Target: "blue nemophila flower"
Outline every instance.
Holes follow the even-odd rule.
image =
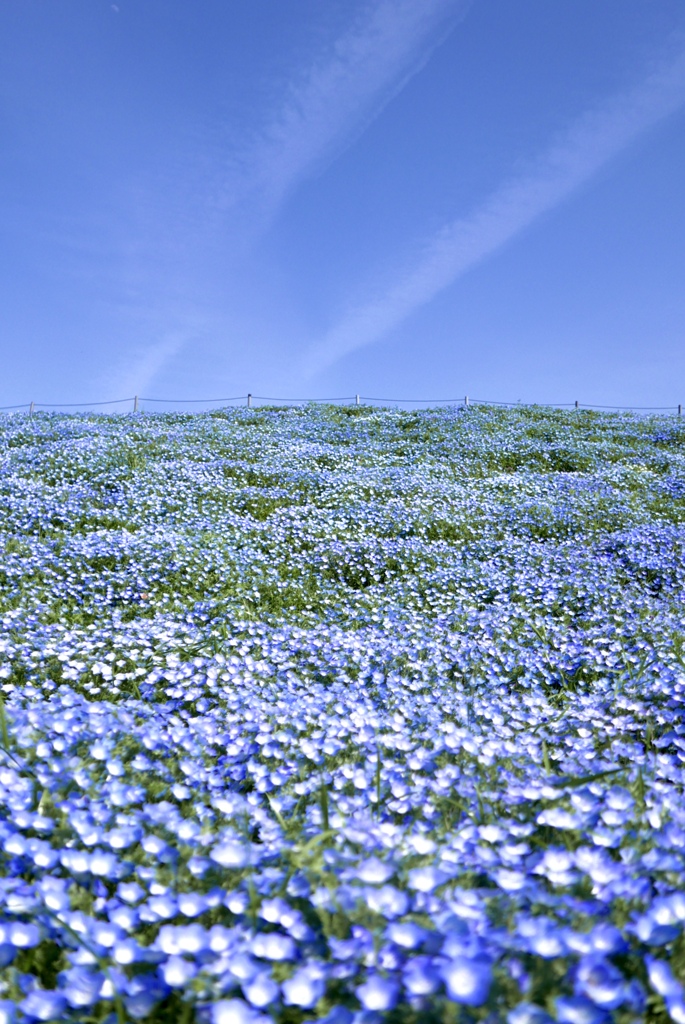
[[[101,850],[96,850],[90,855],[89,864],[89,869],[92,874],[102,878],[115,879],[119,877],[120,871],[119,863],[115,855]]]
[[[297,952],[295,943],[291,937],[277,932],[270,932],[257,934],[252,941],[251,946],[254,955],[261,958],[275,961],[292,960],[296,958]]]
[[[618,879],[622,873],[622,866],[611,858],[604,850],[585,846],[581,846],[574,852],[574,860],[577,867],[589,876],[594,884],[598,887],[606,886]]]
[[[402,948],[413,949],[422,944],[429,934],[425,929],[410,921],[406,922],[394,923],[389,926],[386,932],[388,939]]]
[[[237,869],[246,866],[250,861],[250,849],[248,845],[237,840],[229,839],[223,841],[212,849],[210,853],[211,859],[224,868],[233,868]]]
[[[169,920],[176,916],[178,910],[178,906],[176,898],[172,893],[164,893],[151,896],[144,905],[139,908],[140,917],[142,921],[149,922],[155,922],[161,920]]]
[[[146,1017],[153,1009],[159,1003],[169,994],[169,988],[160,976],[153,974],[137,974],[127,983],[123,999],[127,1012],[136,1020]]]
[[[670,1016],[677,1024],[685,1024],[685,1001],[681,1000],[672,999],[666,1001],[667,1008]]]
[[[628,947],[626,941],[617,927],[607,922],[599,922],[592,930],[589,934],[589,937],[592,951],[601,954],[609,956],[625,952]]]
[[[454,917],[444,919],[441,930],[442,935],[441,950],[442,955],[452,959],[465,955],[469,956],[474,955],[480,951],[482,945],[476,933],[466,920]]]
[[[40,931],[37,925],[30,923],[15,920],[10,922],[0,923],[0,945],[7,945],[16,949],[27,949],[36,946],[40,940]]]
[[[522,1002],[507,1013],[507,1024],[553,1024],[553,1018],[541,1007],[533,1003]]]
[[[346,1007],[340,1005],[336,1005],[322,1018],[318,1018],[317,1024],[350,1024],[361,1015],[356,1015]]]
[[[89,929],[89,934],[94,944],[105,949],[112,949],[124,936],[122,929],[113,923],[94,921]]]
[[[441,869],[432,865],[412,869],[409,873],[408,884],[409,888],[422,892],[430,892],[437,887],[443,884],[449,877],[447,873]]]
[[[261,1014],[253,1007],[239,999],[231,999],[227,1000],[220,1000],[211,1006],[211,1018],[212,1024],[269,1024],[269,1017]]]
[[[294,920],[292,909],[288,903],[281,898],[277,898],[264,900],[261,905],[259,911],[259,916],[265,920],[273,924],[277,924],[283,921],[290,923]]]
[[[178,948],[183,953],[194,955],[200,953],[208,947],[209,937],[205,929],[202,926],[195,924],[178,927],[176,931]]]
[[[226,960],[229,975],[242,982],[250,980],[258,974],[262,966],[252,957],[248,954],[244,953],[237,953]]]
[[[398,983],[393,979],[377,974],[370,974],[364,983],[356,988],[356,995],[365,1010],[383,1012],[391,1010],[397,1003],[400,989]]]
[[[625,979],[617,967],[597,953],[581,958],[576,969],[575,984],[577,992],[591,999],[594,1004],[602,1008],[611,1010],[616,1008],[624,1002],[627,996]]]
[[[648,955],[646,959],[649,981],[653,990],[663,997],[671,1018],[679,1024],[685,1023],[685,992],[682,985],[674,976],[669,964],[661,960],[656,959]]]
[[[602,1024],[609,1019],[607,1012],[593,1003],[589,998],[582,996],[561,996],[556,999],[555,1007],[556,1011],[556,1019],[563,1024]]]
[[[186,917],[195,917],[200,915],[208,909],[209,903],[207,899],[203,894],[197,893],[183,893],[178,895],[178,907],[179,913]]]
[[[57,991],[34,989],[18,1006],[29,1021],[52,1021],[61,1018],[66,1010],[67,1002],[65,995]]]
[[[128,905],[115,903],[107,906],[107,914],[110,921],[115,925],[125,931],[129,932],[135,928],[138,924],[140,919],[140,915],[137,909]]]
[[[575,830],[581,828],[584,823],[584,817],[580,814],[572,812],[562,807],[550,807],[540,812],[536,819],[536,823],[540,825],[547,825],[562,830]]]
[[[361,955],[372,946],[372,938],[369,934],[369,942],[365,941],[365,935],[363,938],[359,933],[358,927],[355,934],[349,939],[338,939],[333,936],[328,937],[328,945],[334,959],[342,961],[346,961],[355,959]]]
[[[326,986],[326,972],[322,965],[311,963],[303,967],[298,968],[290,978],[283,982],[283,996],[285,1005],[298,1006],[304,1009],[311,1009],[323,997]]]
[[[154,857],[158,856],[165,852],[167,848],[167,843],[162,839],[155,835],[149,835],[142,838],[140,845],[145,852],[148,853]]]
[[[143,949],[135,939],[131,938],[127,938],[115,943],[112,952],[112,957],[116,964],[123,966],[127,966],[135,963],[145,958],[145,953]]]
[[[389,884],[364,890],[365,901],[370,908],[387,919],[392,920],[405,914],[409,906],[409,899],[406,893],[394,886]]]
[[[376,857],[371,857],[361,862],[356,869],[355,873],[357,878],[361,881],[368,884],[381,884],[385,882],[393,875],[394,871],[393,867],[389,864],[381,861]]]
[[[70,1006],[74,1008],[79,1008],[91,1006],[99,1000],[103,989],[105,978],[102,972],[85,967],[73,967],[63,973],[60,977],[60,987]]]
[[[140,901],[144,897],[145,892],[137,882],[120,882],[117,888],[117,895],[124,901],[133,904]]]
[[[544,875],[553,885],[564,886],[571,885],[577,876],[574,866],[573,856],[566,850],[559,848],[553,847],[546,850],[538,864],[533,868],[534,873]]]
[[[568,943],[567,935],[550,917],[521,917],[517,923],[517,930],[525,947],[533,953],[545,959],[552,959],[563,956],[567,953]]]
[[[249,905],[249,897],[246,891],[228,891],[225,895],[223,901],[224,905],[235,915],[240,915],[245,913]]]
[[[682,928],[681,924],[673,918],[669,921],[667,915],[657,913],[652,909],[646,913],[637,917],[630,927],[641,942],[653,947],[665,945],[675,940],[681,932]]]
[[[12,963],[17,955],[17,951],[16,947],[8,943],[2,943],[0,946],[0,968],[4,968]]]
[[[48,875],[40,879],[35,887],[41,895],[46,907],[53,912],[61,912],[70,908],[70,901],[68,891],[69,883],[68,879],[56,877]]]
[[[419,956],[408,960],[403,969],[403,984],[405,989],[410,995],[419,997],[429,995],[437,991],[441,984],[441,976],[439,968],[433,958],[426,956]]]
[[[27,851],[27,841],[24,836],[19,833],[14,833],[3,840],[3,849],[8,853],[14,856],[23,856]]]
[[[197,974],[197,968],[195,964],[189,960],[177,955],[171,955],[166,962],[161,965],[159,969],[165,984],[172,988],[183,987]]]
[[[243,995],[251,1005],[259,1008],[263,1008],[267,1006],[277,999],[280,993],[279,986],[271,977],[267,972],[261,971],[254,975],[247,981],[243,983],[242,988]]]
[[[482,1005],[487,999],[492,981],[492,969],[488,963],[460,956],[441,966],[441,973],[449,998],[458,1003],[477,1006]]]
[[[437,845],[433,839],[423,833],[417,833],[409,838],[408,842],[411,848],[418,854],[423,855],[433,854],[437,849]]]
[[[11,1000],[0,1000],[0,1024],[14,1024],[16,1017],[16,1006]]]
[[[89,852],[84,851],[67,849],[60,854],[60,861],[63,867],[75,875],[84,875],[90,871],[90,865],[91,861]]]

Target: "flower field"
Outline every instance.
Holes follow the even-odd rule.
[[[0,1024],[42,1021],[232,1024],[507,1022],[517,1024],[685,1021],[685,428],[679,419],[518,408],[439,409],[415,413],[322,406],[228,410],[201,415],[8,417],[0,427]]]

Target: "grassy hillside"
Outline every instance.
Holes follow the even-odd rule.
[[[481,1020],[531,1024],[685,1020],[685,798],[685,427],[679,419],[481,408],[404,413],[366,408],[318,407],[130,417],[17,416],[0,421],[0,1021],[268,1023],[411,1024]]]

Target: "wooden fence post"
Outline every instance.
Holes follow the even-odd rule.
[[[579,403],[577,399],[575,402],[575,409],[578,409],[579,405]]]
[[[33,416],[35,407],[35,404],[32,400],[30,403],[29,412],[29,416]]]
[[[247,407],[249,408],[251,407],[251,403],[252,395],[249,393],[248,392],[247,399]]]
[[[357,394],[355,397],[355,405],[359,406],[360,402],[360,396]]]
[[[468,408],[469,406],[469,400],[468,395],[466,395],[464,401],[464,406]]]
[[[134,402],[133,411],[134,413],[138,411],[138,395],[134,396]]]

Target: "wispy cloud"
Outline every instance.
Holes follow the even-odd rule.
[[[235,153],[229,175],[221,190],[221,205],[226,209],[251,199],[259,205],[261,220],[269,219],[296,185],[350,145],[422,67],[458,21],[465,16],[473,0],[373,0],[363,5],[351,27],[289,84],[278,108],[267,118],[251,143]]]
[[[130,368],[112,375],[107,379],[107,384],[117,396],[146,395],[160,372],[192,339],[192,335],[185,332],[170,332],[149,346],[132,354]]]
[[[207,315],[188,292],[188,281],[202,275],[208,252],[221,251],[222,266],[240,265],[251,242],[272,222],[287,197],[305,179],[345,150],[371,123],[427,61],[436,48],[465,15],[474,0],[362,0],[350,26],[294,76],[251,139],[235,144],[228,162],[211,150],[210,171],[184,168],[163,191],[163,212],[155,194],[132,204],[141,220],[136,229],[127,231],[126,238],[142,238],[128,255],[129,274],[141,296],[137,319],[146,325],[152,317],[152,335],[163,338],[129,357],[133,368],[113,377],[118,389],[133,394],[148,391],[167,365],[197,336],[195,329],[167,332],[173,308],[182,323]],[[230,250],[221,248],[228,214],[233,214]],[[205,137],[200,135],[196,152],[207,154]],[[154,252],[164,254],[150,257],[149,242]]]
[[[653,69],[634,89],[611,99],[584,114],[566,132],[556,138],[546,152],[531,165],[528,170],[504,183],[471,215],[448,224],[418,251],[410,268],[399,274],[395,284],[372,300],[352,308],[342,321],[306,353],[304,367],[305,376],[312,377],[353,351],[376,342],[466,272],[506,244],[539,217],[561,203],[646,130],[685,104],[685,49],[679,39],[679,49]]]

